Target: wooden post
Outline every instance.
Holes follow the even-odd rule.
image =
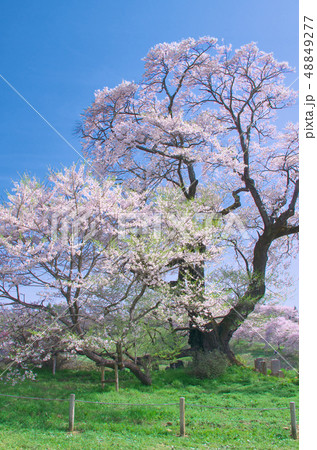
[[[53,359],[52,363],[53,361],[52,372],[54,376],[56,373],[56,368],[57,356],[55,355],[54,354]]]
[[[101,366],[101,383],[102,389],[104,389],[105,383],[105,367],[103,366]]]
[[[120,369],[124,368],[123,367],[123,361],[122,346],[120,342],[117,342],[116,345],[117,355],[117,359]]]
[[[114,367],[115,373],[115,382],[116,390],[118,393],[119,389],[119,380],[118,369],[118,365],[116,362]]]
[[[74,430],[74,426],[75,408],[75,394],[71,394],[70,396],[69,409],[69,432],[73,432]]]
[[[290,402],[290,407],[291,425],[291,434],[293,439],[297,439],[297,435],[296,420],[295,403],[296,402]]]
[[[182,397],[180,399],[180,436],[183,437],[185,436],[185,399],[186,398]]]

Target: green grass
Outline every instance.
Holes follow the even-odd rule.
[[[290,421],[288,409],[270,411],[227,409],[212,409],[195,407],[190,404],[238,408],[242,407],[255,408],[288,407],[291,400],[298,404],[298,390],[296,377],[279,379],[259,374],[248,368],[229,367],[226,373],[218,379],[201,380],[193,378],[184,370],[159,371],[153,374],[153,386],[149,387],[143,386],[129,373],[125,371],[120,372],[120,392],[115,392],[114,383],[107,383],[103,392],[99,383],[100,374],[96,371],[75,371],[67,370],[58,372],[54,378],[48,371],[40,370],[36,383],[30,381],[14,386],[0,384],[0,392],[15,395],[69,399],[70,393],[75,393],[76,399],[120,403],[178,403],[181,396],[186,397],[186,437],[179,437],[179,406],[119,406],[76,403],[75,422],[75,433],[68,433],[68,402],[50,402],[9,398],[0,396],[0,449],[110,449],[114,448],[127,449],[262,449],[298,448],[298,442],[290,439]],[[109,380],[113,379],[113,372],[105,372]]]

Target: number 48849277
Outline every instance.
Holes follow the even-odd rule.
[[[313,74],[313,27],[312,25],[313,19],[311,19],[306,16],[304,16],[304,47],[304,51],[307,55],[304,56],[304,71],[305,69],[304,75],[308,78],[310,79]],[[305,22],[311,22],[310,24]],[[307,29],[310,31],[305,31]]]

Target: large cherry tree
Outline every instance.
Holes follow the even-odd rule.
[[[175,204],[181,200],[189,203],[208,199],[211,204],[210,212],[229,225],[223,238],[229,250],[228,257],[237,259],[235,267],[242,266],[245,273],[243,288],[238,293],[232,289],[230,295],[224,290],[223,312],[209,310],[203,326],[198,326],[196,309],[189,309],[189,342],[192,349],[210,350],[218,348],[234,360],[229,344],[231,337],[264,296],[269,269],[274,272],[286,253],[293,253],[293,238],[298,232],[297,202],[298,198],[298,128],[290,123],[278,131],[274,121],[279,111],[294,104],[296,95],[285,83],[285,76],[292,70],[286,62],[279,62],[270,54],[259,50],[254,42],[233,51],[210,37],[156,45],[146,56],[143,77],[139,83],[125,81],[115,87],[96,91],[94,103],[84,111],[80,132],[83,138],[84,152],[98,173],[112,173],[122,183],[140,192],[145,189],[168,185],[175,188]],[[184,291],[190,284],[197,293],[196,301],[201,303],[201,290],[206,288],[206,258],[199,263],[178,269],[178,280],[170,283],[174,287],[176,282]],[[205,245],[195,246],[194,252],[204,255]]]

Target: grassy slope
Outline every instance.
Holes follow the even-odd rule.
[[[290,370],[291,367],[298,369],[298,354],[291,355],[286,353],[282,350],[278,350],[280,355],[284,356],[285,360],[283,360],[280,356],[275,354],[273,349],[270,347],[265,348],[263,343],[255,343],[251,344],[245,341],[236,342],[234,341],[231,346],[231,347],[235,354],[242,361],[244,365],[254,367],[254,359],[260,357],[268,360],[276,358],[280,359],[281,367]]]
[[[68,402],[55,402],[33,401],[0,397],[0,448],[11,449],[108,449],[114,447],[121,449],[266,449],[298,448],[298,443],[290,439],[289,418],[289,410],[268,411],[200,408],[189,406],[190,403],[214,406],[249,407],[288,407],[290,401],[298,402],[297,384],[294,379],[277,379],[260,375],[247,368],[230,367],[226,374],[216,380],[199,380],[191,377],[183,370],[161,371],[154,374],[154,384],[150,387],[143,386],[127,372],[120,372],[121,389],[119,393],[115,392],[113,383],[107,383],[103,392],[99,384],[99,373],[83,371],[62,371],[57,373],[54,379],[47,371],[42,370],[39,374],[37,382],[26,382],[17,386],[0,385],[0,393],[29,396],[60,398],[68,398],[70,393],[75,393],[77,399],[109,402],[146,403],[178,403],[180,395],[186,397],[186,438],[179,437],[178,406],[144,407],[121,407],[80,403],[76,403],[75,426],[76,432],[71,434],[67,432],[68,420]],[[113,372],[107,372],[108,378],[113,378]]]

